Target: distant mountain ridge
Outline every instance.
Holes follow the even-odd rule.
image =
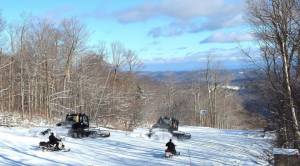
[[[141,76],[146,76],[157,81],[163,81],[171,80],[176,83],[182,83],[201,82],[206,81],[206,70],[200,70],[196,71],[141,71],[136,73]],[[232,70],[221,70],[217,71],[218,75],[220,81],[229,79],[225,77],[230,77],[231,83],[236,85],[241,83],[242,82],[253,79],[252,75],[252,70],[239,69],[236,69]]]

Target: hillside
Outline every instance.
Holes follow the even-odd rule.
[[[42,166],[47,165],[64,165],[68,166],[75,165],[137,165],[199,165],[203,166],[208,165],[269,165],[267,161],[270,152],[272,139],[271,135],[267,135],[259,131],[225,130],[197,127],[180,127],[180,130],[186,131],[192,133],[192,139],[183,141],[173,140],[177,146],[177,150],[181,152],[181,155],[167,159],[163,157],[164,154],[165,144],[170,137],[167,133],[161,133],[150,139],[145,134],[148,129],[137,129],[132,132],[119,131],[115,130],[111,131],[111,137],[94,139],[90,138],[76,139],[65,137],[63,142],[67,147],[71,148],[71,152],[44,152],[38,149],[37,144],[41,141],[46,141],[47,137],[39,135],[39,132],[45,129],[41,127],[37,128],[0,128],[0,165],[6,166],[13,165],[25,166],[30,165]]]

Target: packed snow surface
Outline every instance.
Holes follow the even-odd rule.
[[[171,136],[170,134],[162,132],[157,132],[151,139],[146,136],[148,129],[140,128],[130,132],[111,130],[111,136],[107,138],[90,138],[76,139],[64,136],[63,132],[59,129],[53,128],[54,132],[61,136],[66,147],[71,148],[71,152],[51,152],[43,151],[38,148],[39,141],[47,141],[48,135],[43,136],[38,133],[48,128],[37,127],[35,128],[0,128],[0,165],[6,166],[10,165],[17,166],[29,166],[33,165],[40,166],[52,166],[56,165],[79,166],[92,166],[96,165],[103,166],[107,165],[111,166],[119,165],[123,166],[130,165],[136,166],[181,165],[209,166],[222,165],[234,166],[243,165],[269,165],[267,161],[269,154],[272,153],[272,136],[269,136],[259,131],[223,130],[199,127],[180,127],[180,130],[191,133],[192,138],[188,140],[179,140],[173,139],[177,149],[181,154],[180,156],[174,156],[171,158],[164,158],[165,145]]]

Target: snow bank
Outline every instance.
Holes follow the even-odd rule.
[[[224,86],[220,86],[224,89],[225,89],[237,91],[241,89],[239,86],[225,85]]]
[[[299,150],[297,149],[290,149],[278,148],[274,148],[273,151],[273,155],[299,155]]]

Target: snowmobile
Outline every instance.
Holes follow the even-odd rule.
[[[57,142],[59,143],[58,146],[55,146],[55,144],[51,144],[48,142],[41,141],[39,144],[39,148],[43,150],[44,151],[52,151],[50,152],[57,151],[62,151],[66,152],[70,151],[70,149],[66,149],[64,143],[63,145],[62,141]]]
[[[192,134],[181,131],[178,131],[179,122],[178,120],[174,118],[170,118],[165,116],[166,117],[160,117],[157,122],[157,123],[153,125],[151,129],[149,130],[148,137],[150,137],[154,135],[158,128],[159,131],[166,131],[172,134],[172,136],[176,137],[178,139],[190,139]]]
[[[175,147],[177,146],[172,142],[172,139],[170,139],[169,142],[166,143],[167,149],[165,151],[165,157],[169,158],[170,157],[174,156],[175,155],[180,155],[180,153],[176,151]]]
[[[55,126],[61,126],[66,128],[69,129],[68,132],[68,136],[75,138],[92,137],[92,138],[103,137],[108,137],[110,136],[110,132],[107,130],[102,130],[94,128],[90,128],[89,124],[89,120],[88,116],[83,113],[77,113],[73,114],[67,114],[65,120],[65,121],[59,123]]]
[[[165,151],[165,157],[168,158],[172,157],[173,156],[179,156],[180,154],[180,152],[173,153],[169,151]]]

